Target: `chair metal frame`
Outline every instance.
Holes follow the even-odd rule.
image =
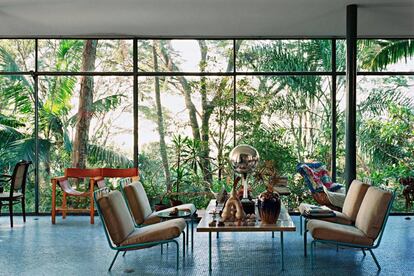
[[[113,243],[111,239],[104,219],[103,218],[102,212],[98,203],[98,199],[97,197],[105,193],[105,194],[110,192],[110,188],[104,187],[94,192],[94,199],[97,210],[104,229],[105,235],[108,243],[111,249],[117,251],[108,269],[110,272],[120,252],[124,251],[124,257],[127,251],[143,249],[157,245],[161,245],[165,244],[174,243],[176,246],[176,269],[179,270],[179,246],[178,242],[174,239],[165,240],[161,241],[153,242],[139,243],[123,246],[118,246]],[[185,242],[185,235],[183,231],[183,237]],[[135,226],[135,221],[134,224]]]
[[[339,247],[343,247],[361,249],[365,257],[366,255],[365,250],[369,251],[379,271],[382,269],[377,259],[372,250],[372,249],[376,249],[380,245],[386,224],[387,224],[388,219],[395,197],[396,192],[393,190],[391,199],[388,205],[386,213],[381,227],[379,235],[371,246],[340,242],[333,240],[326,240],[314,239],[311,243],[311,264],[312,270],[314,267],[314,248],[316,247],[316,243],[334,245],[338,248]]]
[[[0,175],[0,178],[5,178],[5,180],[0,179],[0,183],[10,183],[9,197],[0,199],[0,215],[3,204],[2,202],[5,201],[9,203],[4,205],[9,207],[10,225],[13,229],[13,205],[17,204],[20,202],[22,206],[23,222],[26,222],[25,201],[25,193],[27,181],[28,168],[32,163],[32,161],[20,160],[15,166],[12,175],[5,175],[7,174]],[[17,170],[19,166],[25,166],[23,175],[22,184],[20,188],[22,196],[14,196],[15,189],[15,185]],[[1,185],[2,189],[5,186]]]

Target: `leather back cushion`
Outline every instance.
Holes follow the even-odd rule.
[[[369,187],[366,193],[357,215],[356,219],[355,226],[365,233],[368,237],[374,240],[376,239],[381,229],[387,210],[389,204],[392,198],[392,193],[375,187]]]
[[[371,186],[358,180],[354,180],[351,184],[345,199],[343,207],[342,213],[349,217],[352,222],[355,222],[356,218],[362,202],[368,189]]]
[[[124,192],[129,205],[131,211],[136,223],[139,225],[143,223],[146,218],[152,214],[152,210],[147,196],[143,186],[138,180],[124,187]]]
[[[121,193],[118,191],[113,191],[98,199],[97,202],[99,205],[106,226],[112,240],[116,245],[120,244],[134,231],[135,227],[130,215],[128,208],[123,198]]]

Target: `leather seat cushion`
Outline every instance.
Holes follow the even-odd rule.
[[[140,228],[136,228],[121,244],[122,246],[135,244],[142,243],[154,242],[172,239],[177,238],[182,232],[186,226],[184,219],[180,218],[178,219],[174,219],[146,226]]]
[[[324,221],[318,220],[312,220],[308,222],[307,227],[309,231],[314,239],[323,240],[328,240],[360,245],[365,245],[369,246],[373,244],[373,240],[367,236],[362,231],[355,227],[350,225],[346,225]]]

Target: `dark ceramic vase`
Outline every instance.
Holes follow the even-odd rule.
[[[261,220],[263,224],[275,224],[277,221],[280,214],[281,207],[281,203],[279,193],[275,193],[270,189],[265,192],[261,193],[258,198],[258,209]]]

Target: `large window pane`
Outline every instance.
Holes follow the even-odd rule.
[[[0,170],[0,174],[6,174],[11,175],[16,163],[21,160],[29,160],[34,162],[35,156],[34,109],[34,91],[31,79],[26,76],[0,76]],[[34,164],[29,167],[26,190],[26,212],[34,212]],[[17,204],[14,210],[20,212],[20,204]],[[10,191],[10,183],[5,186],[6,191]]]
[[[131,167],[133,163],[133,111],[132,96],[133,77],[72,77],[67,76],[63,77],[42,77],[39,81],[39,135],[41,142],[40,170],[40,184],[41,197],[40,211],[50,210],[51,191],[50,177],[62,175],[66,167],[111,167],[118,168]],[[81,90],[86,81],[93,82],[93,91]],[[88,189],[88,183],[80,183],[80,189]],[[71,202],[75,204],[88,204],[88,202]]]
[[[358,71],[369,71],[402,72],[407,71],[411,72],[414,71],[414,40],[410,39],[395,40],[387,39],[371,39],[367,40],[358,40]]]
[[[319,76],[278,77],[260,76],[253,77],[237,77],[237,113],[236,130],[238,143],[247,143],[257,148],[261,157],[261,166],[266,166],[266,162],[271,162],[272,168],[277,174],[288,176],[292,195],[289,199],[292,207],[296,207],[308,196],[308,192],[302,181],[295,178],[297,162],[316,160],[324,162],[330,169],[331,159],[330,142],[331,130],[330,117],[331,111],[330,104],[331,78]],[[266,183],[252,180],[254,196],[263,191]]]
[[[233,145],[233,93],[231,77],[193,77],[140,77],[139,82],[139,145],[140,151],[139,162],[141,179],[151,200],[156,203],[160,202],[158,196],[166,193],[168,182],[171,190],[186,193],[177,198],[183,201],[194,202],[200,207],[205,207],[208,202],[210,189],[218,191],[228,176],[233,176],[229,173],[226,160],[229,152]],[[168,203],[166,197],[164,203]]]
[[[384,76],[380,77],[358,77],[357,122],[357,130],[358,134],[357,139],[358,150],[357,155],[357,171],[359,179],[368,178],[377,186],[384,185],[391,189],[397,189],[397,199],[393,206],[394,211],[405,211],[405,201],[403,198],[402,191],[403,187],[400,183],[400,179],[414,176],[414,156],[413,158],[414,146],[413,142],[414,136],[414,78],[401,76]]]
[[[112,72],[133,71],[132,40],[93,40],[94,44],[93,48],[96,47],[95,68],[94,70],[83,70],[82,65],[83,52],[85,46],[86,40],[60,39],[51,39],[47,40],[39,40],[39,71],[76,72],[86,71],[107,72]]]
[[[21,72],[25,71],[27,72],[35,69],[35,40],[15,39],[0,39],[0,71],[5,72]]]
[[[277,72],[320,71],[331,71],[331,40],[245,40],[243,41],[238,41],[240,48],[237,55],[236,70],[243,72]]]
[[[138,40],[138,63],[139,71],[150,72],[233,72],[233,40]],[[158,64],[154,64],[154,46],[158,56]]]

